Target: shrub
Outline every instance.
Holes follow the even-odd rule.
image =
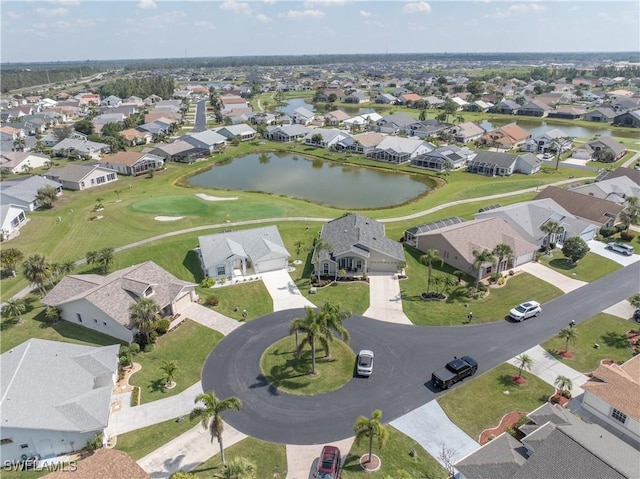
[[[152,343],[150,343],[145,345],[143,350],[144,350],[145,353],[149,353],[153,351],[154,349],[154,344]]]
[[[95,451],[101,448],[103,444],[104,436],[102,433],[96,433],[96,434],[93,439],[91,439],[87,440],[87,448],[91,451]]]
[[[551,242],[550,245],[550,250],[552,250],[556,249],[557,244],[553,242]]]
[[[620,233],[620,238],[625,241],[627,241],[629,242],[633,240],[635,236],[635,233],[632,231],[624,231]]]
[[[560,400],[559,396],[555,395],[552,397],[551,398],[551,403],[556,404],[557,404],[561,401]]]
[[[157,332],[157,334],[161,335],[165,334],[168,330],[170,326],[170,320],[165,318],[161,318],[163,319],[158,320],[155,326],[155,332]]]
[[[214,295],[210,295],[212,296],[207,296],[205,300],[205,305],[213,307],[218,306],[219,302],[219,297]]]
[[[200,286],[204,288],[210,288],[216,285],[216,281],[214,278],[208,277],[201,281]]]
[[[149,333],[149,337],[150,343],[155,343],[157,339],[158,335],[158,334],[155,330],[151,330]]]
[[[131,406],[134,407],[140,404],[140,386],[135,386],[132,392],[131,399]]]
[[[129,350],[131,354],[135,356],[137,354],[140,352],[140,345],[134,342],[129,346]]]
[[[602,227],[599,232],[603,237],[607,238],[612,236],[618,232],[616,228],[612,227]]]
[[[126,367],[130,365],[131,363],[131,361],[128,354],[121,354],[119,358],[119,365],[122,367]]]
[[[505,283],[505,279],[504,277],[500,277],[498,280],[498,285],[504,285]]]
[[[617,232],[621,232],[626,230],[627,228],[624,224],[620,223],[621,224],[617,224],[614,228],[616,231]]]

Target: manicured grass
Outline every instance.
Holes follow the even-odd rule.
[[[565,364],[583,373],[588,373],[596,369],[602,359],[610,359],[620,363],[625,362],[633,356],[632,350],[626,337],[626,332],[632,330],[638,331],[638,325],[618,317],[601,313],[575,326],[577,336],[575,344],[569,344],[569,351],[574,353],[574,358],[566,358],[556,355],[557,351],[565,350],[565,340],[556,336],[542,343],[542,347],[553,354]],[[595,350],[594,344],[599,344],[600,348]]]
[[[558,272],[574,279],[590,282],[607,275],[623,267],[620,264],[596,254],[590,252],[582,259],[578,261],[575,265],[565,258],[560,250],[553,250],[551,257],[542,254],[539,259],[540,263],[553,269]]]
[[[191,419],[187,414],[180,423],[173,419],[117,436],[117,441],[115,449],[121,450],[127,452],[134,460],[138,460],[165,444],[184,433],[195,426],[201,427],[196,419]]]
[[[476,440],[484,429],[496,426],[504,415],[511,411],[519,411],[528,412],[532,411],[547,401],[550,395],[554,393],[554,388],[532,374],[527,372],[522,374],[527,380],[527,384],[517,385],[510,378],[518,374],[518,369],[508,364],[501,364],[495,368],[448,392],[438,399],[439,404],[451,420],[470,436]]]
[[[208,214],[214,210],[217,202],[207,202],[194,196],[164,196],[162,197],[152,197],[135,202],[131,206],[131,211],[156,215],[191,215],[202,216]]]
[[[289,336],[273,344],[264,352],[260,363],[263,374],[270,383],[279,390],[298,395],[311,395],[323,393],[338,389],[348,382],[354,375],[355,355],[348,345],[336,338],[330,344],[331,358],[325,358],[325,349],[316,343],[316,375],[311,375],[312,363],[312,358],[310,346],[304,349],[299,359],[295,358],[295,336]],[[299,341],[303,336],[299,335]]]
[[[225,456],[227,461],[235,457],[243,457],[251,461],[256,467],[256,478],[277,478],[284,479],[287,471],[286,449],[285,445],[272,443],[259,440],[254,438],[249,437],[225,449]],[[214,441],[211,445],[213,457],[195,468],[190,472],[195,475],[198,479],[210,479],[214,473],[222,471],[218,444]]]
[[[502,320],[511,308],[527,299],[532,298],[544,303],[562,295],[562,291],[550,284],[540,280],[527,273],[521,272],[509,278],[503,287],[490,287],[490,294],[482,299],[474,300],[467,297],[468,286],[464,283],[445,289],[446,301],[425,301],[419,295],[426,290],[427,274],[427,267],[419,262],[420,251],[407,246],[405,250],[407,279],[400,282],[404,312],[414,324],[435,325],[459,325],[465,322],[469,311],[473,312],[473,322],[481,323]],[[450,276],[454,282],[458,280],[452,275],[452,268],[446,265],[433,264],[434,275]],[[468,277],[469,286],[473,286],[472,278]]]
[[[141,386],[141,403],[145,403],[171,396],[179,393],[200,380],[201,370],[203,363],[213,348],[223,337],[221,333],[214,331],[191,320],[188,320],[176,329],[158,338],[157,342],[153,350],[149,353],[141,352],[133,358],[134,362],[141,364],[142,369],[131,376],[129,381],[131,385]],[[162,374],[159,370],[162,360],[177,360],[179,369],[176,380],[177,386],[170,390],[164,388]]]
[[[3,317],[0,323],[0,351],[4,352],[18,345],[31,338],[36,338],[94,346],[101,346],[119,344],[118,340],[112,337],[70,322],[62,320],[49,326],[45,323],[44,310],[40,302],[40,296],[33,294],[26,297],[27,309],[23,316],[23,323],[19,324],[14,320]]]
[[[341,310],[348,311],[354,314],[363,314],[369,306],[369,284],[364,282],[339,282],[333,283],[325,287],[316,289],[316,294],[309,294],[310,288],[310,283],[308,278],[297,281],[296,284],[303,294],[314,304],[319,307],[327,302],[340,307]]]
[[[358,462],[359,458],[364,454],[368,454],[368,441],[363,441],[359,447],[354,444],[345,460],[341,478],[352,479],[364,477],[379,479],[408,477],[415,478],[446,479],[447,474],[443,467],[415,441],[391,426],[386,426],[389,433],[388,439],[384,449],[380,450],[374,439],[374,446],[373,453],[380,457],[382,464],[380,470],[372,473],[364,472]],[[413,449],[417,453],[414,458],[408,453]]]
[[[217,288],[204,288],[198,287],[197,291],[204,303],[206,296],[217,296],[219,299],[219,304],[212,309],[228,317],[242,321],[242,313],[246,308],[247,314],[247,320],[251,320],[269,313],[273,312],[273,301],[262,281],[253,281]]]

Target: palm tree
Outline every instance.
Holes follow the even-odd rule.
[[[565,328],[560,331],[559,336],[561,338],[565,340],[565,347],[564,352],[568,352],[568,347],[569,343],[575,343],[577,337],[577,333],[575,328],[569,327],[570,328]]]
[[[561,226],[557,222],[553,220],[549,220],[543,224],[540,228],[541,232],[545,233],[545,253],[548,254],[550,249],[551,239],[552,235],[555,235],[561,232],[562,230]]]
[[[371,461],[374,438],[377,438],[379,448],[382,449],[384,446],[388,437],[388,430],[381,424],[382,412],[378,409],[373,411],[371,418],[360,416],[356,421],[354,426],[355,438],[355,442],[356,446],[359,446],[361,441],[366,437],[369,441],[369,455],[368,462]]]
[[[528,355],[524,353],[515,358],[517,359],[519,371],[518,372],[518,378],[522,378],[522,374],[523,370],[527,369],[525,370],[531,371],[533,363],[533,359]]]
[[[555,138],[551,141],[550,145],[550,149],[555,151],[556,159],[556,164],[555,169],[558,170],[561,156],[563,150],[563,146],[571,143],[573,139],[572,137],[558,137],[560,138]]]
[[[130,318],[134,326],[145,336],[147,345],[150,342],[150,338],[149,334],[153,328],[157,319],[160,308],[153,298],[138,298],[136,302],[129,307]]]
[[[177,360],[162,360],[161,364],[159,368],[163,375],[163,378],[165,383],[165,387],[170,387],[175,386],[175,379],[179,370]]]
[[[86,260],[87,264],[94,264],[99,265],[102,270],[105,274],[108,272],[109,266],[113,263],[114,257],[114,249],[108,247],[100,250],[87,252],[86,256]]]
[[[120,200],[120,195],[122,192],[123,191],[117,189],[115,190],[114,191],[115,195],[116,193],[117,199],[116,201],[119,202]]]
[[[2,309],[2,314],[10,319],[18,318],[17,324],[23,324],[22,314],[26,311],[26,301],[22,298],[14,298],[7,300]]]
[[[326,250],[330,252],[332,248],[331,244],[322,236],[318,236],[315,240],[314,245],[313,257],[314,261],[314,267],[317,267],[316,274],[320,275],[319,266],[320,255],[321,251]]]
[[[495,264],[495,259],[491,252],[485,249],[481,252],[474,250],[472,252],[474,259],[473,266],[472,264],[473,269],[476,273],[476,291],[479,287],[479,283],[483,266],[486,263],[490,263],[493,267]]]
[[[560,394],[564,396],[571,391],[572,387],[572,383],[571,379],[563,375],[559,375],[554,382],[554,385],[560,390]]]
[[[8,248],[0,250],[0,262],[2,269],[10,271],[13,277],[17,276],[16,275],[16,265],[24,259],[24,255],[19,249],[15,248]]]
[[[53,265],[54,271],[56,276],[65,276],[72,273],[76,266],[74,261],[64,261],[66,262],[56,263]]]
[[[428,274],[427,281],[426,294],[428,295],[430,291],[431,280],[432,276],[432,262],[438,261],[442,265],[443,261],[437,249],[428,249],[424,254],[420,256],[419,261],[424,264],[428,266]]]
[[[512,248],[508,245],[502,243],[497,245],[492,251],[492,254],[497,257],[497,272],[500,273],[504,261],[506,257],[507,260],[507,267],[509,261],[513,256],[514,253]]]
[[[633,224],[638,224],[640,217],[640,208],[637,204],[637,197],[629,197],[626,201],[630,204],[621,212],[619,216],[621,221],[625,227],[625,231],[628,231],[632,223]]]
[[[296,250],[296,259],[299,259],[300,253],[304,244],[302,241],[299,240],[294,243],[294,246]]]
[[[51,263],[42,255],[39,254],[35,254],[28,257],[23,264],[24,274],[27,279],[32,283],[36,284],[39,291],[42,295],[46,294],[45,283],[49,282],[54,274],[53,267]]]
[[[328,343],[333,340],[333,335],[331,330],[326,324],[321,314],[316,312],[309,307],[305,307],[306,313],[305,318],[296,318],[291,321],[290,334],[300,332],[306,335],[298,345],[295,352],[296,357],[299,358],[304,347],[308,345],[311,347],[312,359],[312,368],[310,374],[315,375],[316,371],[315,365],[316,359],[316,342],[320,344],[326,351],[329,349]]]
[[[236,397],[231,397],[221,400],[216,397],[213,391],[198,394],[195,399],[195,403],[202,403],[202,405],[194,408],[190,415],[193,418],[199,419],[204,429],[208,429],[210,433],[212,443],[215,437],[219,444],[220,448],[222,464],[226,464],[223,443],[223,436],[224,424],[221,415],[224,411],[231,410],[235,410],[239,411],[242,407],[242,401]]]
[[[343,310],[337,305],[327,302],[325,302],[318,313],[327,328],[334,330],[341,335],[343,341],[348,344],[350,337],[348,330],[343,325],[343,321],[350,317],[351,313],[348,311]],[[328,342],[325,351],[325,357],[330,357],[329,345]]]
[[[256,479],[257,471],[255,464],[243,457],[234,457],[224,466],[222,471],[214,473],[212,477],[215,479]]]

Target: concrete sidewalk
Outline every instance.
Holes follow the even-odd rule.
[[[211,329],[218,331],[224,335],[226,335],[242,325],[242,323],[221,314],[209,308],[197,303],[192,303],[184,310],[183,315],[194,321],[199,323]]]
[[[273,300],[273,310],[278,311],[308,307],[315,308],[315,305],[304,296],[302,294],[292,279],[287,271],[281,270],[261,273],[262,280]]]
[[[470,437],[449,419],[435,399],[428,403],[390,422],[391,425],[416,441],[432,456],[444,466],[443,462],[440,458],[443,448],[455,450],[454,462],[477,450],[480,446],[474,439]]]
[[[400,286],[400,280],[398,280],[396,275],[384,274],[371,274],[369,277],[370,299],[370,306],[362,315],[383,321],[402,324],[412,324],[408,317],[403,313]]]
[[[313,475],[317,469],[317,464],[323,445],[286,445],[287,471],[286,479],[313,479]],[[327,444],[339,447],[344,462],[344,460],[349,452],[354,441],[354,437],[350,437],[345,439]]]
[[[185,471],[190,471],[215,455],[219,453],[219,446],[216,440],[212,442],[210,432],[199,424],[198,425],[140,459],[136,462],[153,478],[166,479],[173,473],[180,470]],[[223,444],[225,449],[248,437],[225,423],[223,435]]]
[[[603,310],[603,314],[604,313],[619,317],[626,320],[632,319],[635,309],[630,303],[627,299],[615,304],[607,309]]]
[[[526,272],[561,289],[565,293],[575,290],[587,284],[586,282],[574,279],[569,277],[539,263],[535,262],[529,262],[518,267],[518,269]]]

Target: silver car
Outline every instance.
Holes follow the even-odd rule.
[[[541,312],[541,307],[539,303],[535,301],[527,301],[529,302],[522,303],[514,308],[509,312],[509,316],[513,319],[517,321],[522,321],[534,316],[537,317]]]
[[[368,377],[371,375],[373,370],[374,354],[371,350],[361,350],[358,355],[357,362],[357,374],[361,376]]]
[[[622,254],[626,256],[630,256],[634,253],[634,249],[632,246],[622,243],[609,243],[606,247],[606,249],[613,251],[617,253]]]

